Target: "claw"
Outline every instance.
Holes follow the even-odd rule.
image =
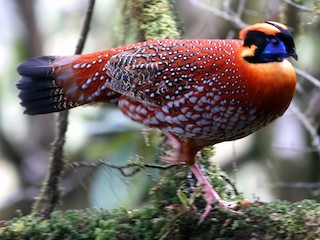
[[[190,170],[192,171],[198,182],[198,185],[203,186],[204,193],[203,197],[206,202],[206,206],[199,220],[197,225],[200,225],[205,219],[208,216],[212,209],[212,203],[217,202],[219,207],[222,207],[227,209],[231,212],[239,215],[243,215],[244,214],[240,211],[235,210],[236,207],[240,205],[241,206],[245,206],[249,204],[249,201],[244,200],[239,202],[240,201],[229,202],[221,199],[221,198],[216,191],[215,191],[202,172],[198,164],[194,164],[189,166]]]

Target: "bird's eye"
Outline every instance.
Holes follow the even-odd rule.
[[[272,40],[271,38],[271,42],[274,47],[275,47],[279,45],[279,40],[274,38]]]

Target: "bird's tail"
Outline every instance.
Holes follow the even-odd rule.
[[[21,104],[25,109],[24,113],[32,115],[60,111],[74,107],[78,105],[77,102],[70,101],[65,97],[64,90],[58,86],[55,80],[54,71],[55,70],[53,64],[56,57],[52,56],[44,56],[42,57],[32,58],[25,61],[19,65],[17,69],[18,73],[23,77],[17,84],[17,88],[20,90],[19,97],[21,100]]]
[[[17,87],[20,91],[19,96],[21,100],[21,104],[25,109],[24,113],[31,115],[48,113],[61,111],[89,103],[103,101],[117,101],[118,95],[105,87],[105,82],[109,79],[104,68],[108,55],[100,53],[94,54],[79,55],[59,57],[61,56],[45,56],[28,59],[19,65],[17,69],[18,73],[22,76],[21,80],[17,83]]]

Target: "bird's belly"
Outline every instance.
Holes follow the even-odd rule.
[[[252,133],[274,120],[277,116],[271,116],[259,117],[260,114],[257,114],[255,108],[245,113],[242,109],[226,108],[218,107],[220,108],[212,108],[210,112],[202,112],[202,113],[190,111],[185,114],[180,113],[177,115],[164,116],[165,123],[168,119],[170,124],[150,125],[150,126],[159,128],[163,131],[167,131],[183,137],[204,140],[214,143],[238,139],[246,136]],[[162,112],[155,112],[155,118],[162,119]],[[188,119],[184,121],[180,120]]]
[[[119,101],[119,106],[123,113],[131,119],[146,126],[160,129],[185,138],[190,138],[208,141],[215,143],[237,139],[244,137],[259,129],[279,116],[268,115],[259,111],[250,103],[239,105],[235,104],[231,105],[211,104],[208,102],[198,101],[194,104],[184,104],[177,102],[166,104],[162,106],[146,105],[123,96]],[[186,101],[192,101],[191,98]]]

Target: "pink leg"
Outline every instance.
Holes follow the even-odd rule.
[[[198,225],[201,224],[210,212],[212,208],[212,203],[214,202],[218,202],[220,207],[224,207],[228,209],[230,211],[239,214],[243,214],[240,212],[232,209],[237,206],[237,202],[229,202],[222,200],[220,196],[218,194],[214,189],[205,176],[202,172],[198,164],[194,164],[189,166],[190,169],[196,178],[198,182],[197,184],[201,186],[203,186],[204,194],[204,199],[207,203],[204,211],[199,220]]]
[[[177,137],[171,133],[169,132],[164,132],[164,134],[167,138],[166,143],[167,145],[172,147],[173,149],[173,151],[169,153],[166,153],[166,155],[163,160],[164,161],[171,164],[180,164],[181,162],[180,156],[179,155],[180,153],[181,143]]]
[[[237,202],[230,202],[222,200],[221,198],[215,190],[202,172],[198,164],[193,164],[188,166],[197,180],[197,184],[203,187],[204,199],[207,203],[205,209],[200,218],[198,225],[202,223],[212,209],[212,203],[217,202],[221,208],[222,207],[227,208],[228,210],[237,214],[242,214],[242,213],[233,209],[237,206]],[[167,139],[167,144],[173,147],[174,151],[166,156],[164,160],[165,161],[172,164],[180,164],[183,160],[180,155],[181,143],[179,139],[174,135],[169,132],[165,132]]]
[[[164,134],[168,139],[168,144],[172,146],[175,149],[179,149],[181,145],[181,143],[177,137],[171,133],[169,132],[164,132]]]

